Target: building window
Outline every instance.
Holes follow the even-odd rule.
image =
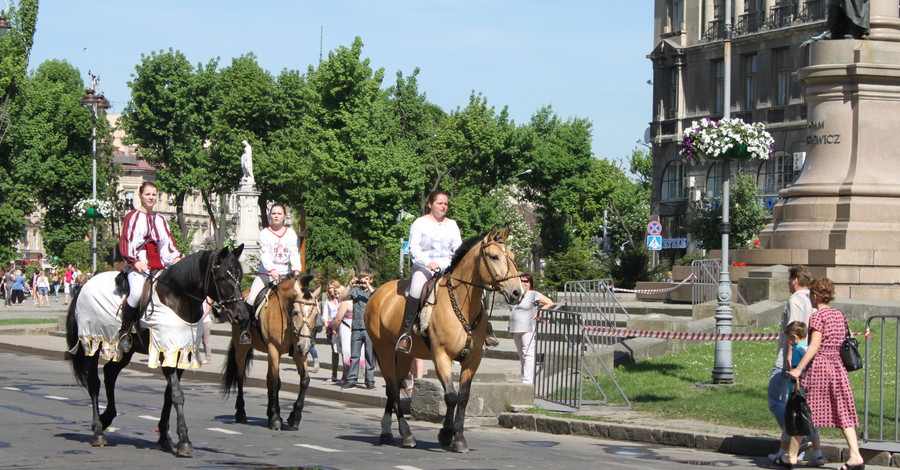
[[[661,201],[687,199],[687,189],[684,185],[685,169],[683,164],[679,161],[673,161],[668,164],[663,174],[661,190]]]
[[[779,106],[784,106],[788,104],[790,100],[790,77],[791,73],[788,49],[780,49],[775,51],[776,95],[775,103]]]
[[[670,23],[670,32],[677,32],[682,30],[684,17],[684,0],[670,0],[670,13],[669,17]]]
[[[134,191],[126,191],[125,194],[125,207],[126,211],[131,211],[129,210],[135,209],[134,200]]]
[[[706,181],[706,196],[709,198],[717,198],[721,196],[722,190],[722,168],[721,163],[717,162],[712,164],[707,174]]]
[[[800,172],[793,169],[793,156],[784,152],[777,152],[762,164],[760,168],[757,183],[761,186],[764,197],[777,197],[779,191],[795,181]]]
[[[715,84],[714,89],[715,97],[714,95],[715,110],[714,114],[724,114],[724,93],[725,89],[724,76],[724,60],[718,60],[713,62],[714,74],[714,82]]]
[[[744,73],[744,109],[755,109],[756,97],[756,90],[758,63],[756,54],[748,54],[743,57]]]
[[[673,118],[677,117],[679,96],[678,85],[678,68],[672,68],[667,71],[669,76],[668,85],[667,116]]]

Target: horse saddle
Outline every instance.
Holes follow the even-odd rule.
[[[419,300],[418,312],[417,313],[418,321],[414,321],[414,331],[424,337],[427,336],[427,330],[430,323],[430,319],[433,308],[436,303],[436,290],[441,277],[445,274],[441,271],[431,278],[427,280],[423,287]]]
[[[251,311],[255,318],[259,318],[259,312],[263,310],[266,307],[270,293],[277,287],[277,284],[273,282],[266,285],[257,295],[250,305],[252,306]]]

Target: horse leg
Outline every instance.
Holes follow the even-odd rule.
[[[281,430],[283,422],[280,415],[279,395],[281,383],[280,376],[280,351],[274,346],[270,344],[268,348],[267,397],[268,395],[267,414],[270,429],[275,430]]]
[[[252,353],[252,349],[248,346],[240,346],[238,342],[233,340],[234,355],[233,360],[235,360],[236,379],[237,395],[235,403],[235,423],[247,424],[247,419],[243,388],[243,384],[245,380],[248,363],[248,356]],[[233,358],[229,357],[229,361]]]
[[[470,361],[465,361],[461,369],[459,392],[457,398],[457,408],[454,422],[452,448],[454,452],[465,453],[469,451],[466,440],[464,436],[464,426],[466,409],[470,394],[471,385],[474,374],[480,363],[481,357],[480,356],[471,358]]]
[[[99,353],[96,353],[92,356],[86,356],[85,360],[87,363],[88,375],[87,386],[89,395],[92,403],[92,415],[91,428],[93,433],[90,444],[96,447],[102,447],[108,444],[103,432],[105,428],[102,423],[102,420],[99,411],[99,405],[100,381],[98,371]]]
[[[294,429],[298,429],[300,423],[305,402],[305,396],[310,382],[310,378],[307,367],[307,355],[303,355],[295,353],[294,358],[298,373],[300,377],[299,388],[300,388],[297,400],[294,402],[293,409],[288,418],[288,424]]]
[[[115,397],[115,388],[118,377],[121,371],[129,364],[134,352],[131,351],[124,354],[119,362],[115,362],[111,361],[106,363],[103,368],[104,374],[104,382],[107,400],[107,405],[105,411],[100,415],[100,419],[103,429],[107,429],[117,415],[117,411]]]
[[[161,418],[159,425],[160,437],[160,442],[164,439],[163,432],[165,431],[165,438],[170,445],[172,440],[168,437],[169,417],[169,411],[174,404],[176,415],[176,427],[179,440],[174,450],[178,454],[190,455],[194,451],[188,436],[188,431],[184,414],[184,395],[180,384],[180,380],[184,370],[170,367],[163,367],[163,372],[167,380],[167,405],[164,410],[164,420]]]
[[[434,362],[436,371],[438,378],[444,389],[444,397],[446,408],[446,413],[443,422],[443,426],[439,432],[438,439],[441,446],[450,446],[453,439],[453,423],[458,399],[458,395],[452,380],[452,360],[442,351],[436,351],[434,355]]]
[[[173,402],[172,393],[172,381],[169,376],[172,372],[172,368],[163,366],[162,371],[167,382],[167,385],[164,394],[164,402],[161,411],[160,419],[158,423],[158,430],[159,438],[157,444],[157,449],[169,452],[173,452],[173,443],[169,434],[169,425],[172,406]]]

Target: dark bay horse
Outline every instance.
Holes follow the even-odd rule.
[[[309,286],[312,276],[304,276],[299,279],[289,278],[281,281],[268,295],[268,304],[259,312],[259,316],[251,326],[251,344],[240,344],[240,328],[234,326],[231,345],[229,349],[221,389],[226,396],[236,388],[237,392],[235,422],[247,423],[243,390],[243,385],[248,367],[251,363],[254,349],[267,354],[268,359],[267,382],[267,408],[268,426],[274,430],[282,430],[283,422],[280,414],[279,393],[281,387],[280,372],[280,359],[283,354],[291,355],[296,365],[300,380],[300,390],[288,419],[288,426],[297,429],[302,418],[305,396],[310,380],[307,368],[307,356],[313,344],[312,340],[319,309],[317,301],[320,290],[310,291]]]
[[[125,354],[118,346],[119,313],[127,291],[118,291],[115,284],[116,272],[100,273],[87,282],[69,308],[67,319],[67,341],[74,375],[77,382],[88,389],[93,408],[91,446],[105,446],[107,442],[103,432],[116,417],[115,388],[117,377],[137,351],[150,355],[149,367],[160,366],[167,383],[158,429],[159,433],[158,449],[181,454],[191,454],[193,450],[184,417],[184,397],[180,383],[184,368],[199,368],[202,304],[208,296],[212,301],[212,310],[219,321],[227,320],[235,324],[246,324],[249,320],[249,313],[241,297],[240,284],[243,274],[238,258],[243,250],[243,244],[232,252],[226,248],[192,254],[159,274],[153,282],[153,290],[146,314],[142,319],[139,337],[134,340],[135,347]],[[100,355],[108,361],[103,367],[107,406],[103,413],[98,412],[100,384],[98,365]],[[168,432],[172,405],[176,410],[178,442],[174,447]]]
[[[488,234],[468,239],[458,248],[446,273],[438,284],[434,305],[427,330],[427,341],[416,334],[409,356],[394,350],[400,333],[405,301],[404,292],[410,281],[391,281],[378,288],[369,299],[364,319],[387,387],[387,402],[382,421],[381,443],[393,444],[393,436],[391,431],[392,413],[397,416],[403,447],[415,447],[416,443],[399,404],[400,384],[409,372],[412,358],[431,359],[443,388],[447,411],[438,438],[441,446],[451,446],[455,452],[467,452],[468,448],[463,431],[465,415],[472,379],[481,362],[487,323],[482,305],[482,297],[485,290],[499,290],[510,304],[517,303],[524,293],[514,261],[514,255],[505,242],[509,233],[508,227],[499,232],[496,226]],[[454,387],[451,368],[453,360],[459,361],[461,365],[459,388]]]

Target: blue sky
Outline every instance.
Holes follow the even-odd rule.
[[[350,45],[356,35],[362,38],[371,67],[385,69],[385,85],[392,83],[398,69],[406,75],[420,67],[419,85],[429,100],[448,111],[465,106],[472,91],[482,93],[497,110],[506,105],[516,124],[525,124],[539,107],[550,104],[561,118],[582,117],[593,121],[593,150],[598,157],[616,159],[629,155],[651,120],[652,66],[646,56],[653,48],[653,4],[648,1],[588,1],[474,0],[364,1],[334,0],[303,1],[262,0],[238,2],[227,0],[192,0],[141,2],[126,0],[41,0],[30,69],[47,59],[64,59],[79,68],[86,83],[88,69],[100,76],[100,88],[115,106],[110,112],[120,112],[131,95],[127,84],[142,53],[172,48],[182,51],[193,64],[220,57],[222,66],[244,53],[254,52],[261,66],[274,75],[287,68],[304,71],[319,60],[321,30],[323,52]]]

